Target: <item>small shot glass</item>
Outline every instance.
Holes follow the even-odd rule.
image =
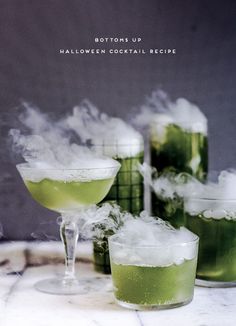
[[[124,243],[118,233],[108,238],[113,286],[115,299],[118,304],[126,308],[138,310],[163,309],[167,309],[181,306],[190,303],[193,298],[197,263],[198,245],[199,237],[183,228],[175,232],[189,232],[188,242],[170,243],[166,242],[161,245],[149,246],[150,245],[131,246]]]

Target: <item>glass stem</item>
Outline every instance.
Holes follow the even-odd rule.
[[[65,280],[71,280],[75,279],[75,265],[76,247],[78,239],[79,233],[78,226],[77,222],[70,218],[66,218],[62,216],[62,221],[60,227],[60,234],[65,250],[65,277],[64,275]]]

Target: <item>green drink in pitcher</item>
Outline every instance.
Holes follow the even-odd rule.
[[[129,139],[129,142],[125,143],[124,140],[114,140],[113,143],[109,143],[97,144],[93,146],[94,150],[100,154],[114,158],[122,165],[109,192],[103,201],[104,202],[116,203],[120,206],[122,210],[129,212],[137,216],[144,208],[144,191],[143,178],[139,171],[139,164],[142,164],[144,159],[144,146],[142,136],[133,139]],[[102,239],[98,239],[98,241],[94,241],[94,252],[95,270],[105,273],[111,273],[108,247],[107,236]]]
[[[199,109],[183,99],[178,99],[174,107],[169,110],[168,113],[154,115],[150,131],[150,143],[151,165],[156,168],[159,174],[171,171],[177,174],[182,172],[186,172],[201,181],[206,179],[208,168],[208,149],[207,126],[207,120],[203,114]],[[152,194],[152,211],[155,216],[163,212],[162,206],[165,204],[162,199]],[[160,216],[171,221],[168,216],[162,215],[158,215]]]
[[[208,142],[207,135],[202,131],[194,130],[194,122],[192,128],[186,130],[181,126],[173,122],[166,123],[162,121],[161,115],[157,115],[154,120],[151,126],[151,164],[158,169],[159,172],[170,168],[176,171],[176,173],[185,172],[190,174],[201,180],[205,180],[208,167]],[[199,126],[199,123],[195,124]]]

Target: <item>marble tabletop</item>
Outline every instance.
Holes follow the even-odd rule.
[[[85,326],[166,326],[236,326],[236,288],[220,289],[214,289],[195,287],[194,299],[191,304],[182,307],[169,310],[140,312],[125,309],[116,305],[114,301],[110,276],[99,274],[93,271],[91,243],[87,242],[79,243],[76,267],[79,279],[90,278],[88,294],[64,296],[43,294],[34,290],[34,282],[63,272],[63,252],[61,242],[8,242],[0,244],[0,326],[55,326],[70,326],[74,325]]]

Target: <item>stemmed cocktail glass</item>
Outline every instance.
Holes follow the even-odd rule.
[[[65,263],[66,267],[64,276],[60,278],[49,279],[38,282],[35,286],[40,291],[53,294],[75,294],[84,292],[75,276],[75,249],[79,234],[78,225],[79,214],[88,206],[99,203],[108,193],[114,181],[116,175],[120,167],[119,163],[113,160],[104,160],[102,167],[85,168],[83,167],[75,169],[59,168],[49,168],[31,167],[27,162],[16,166],[26,186],[33,198],[43,206],[54,211],[61,213],[62,219],[60,227],[60,233],[65,249]]]

